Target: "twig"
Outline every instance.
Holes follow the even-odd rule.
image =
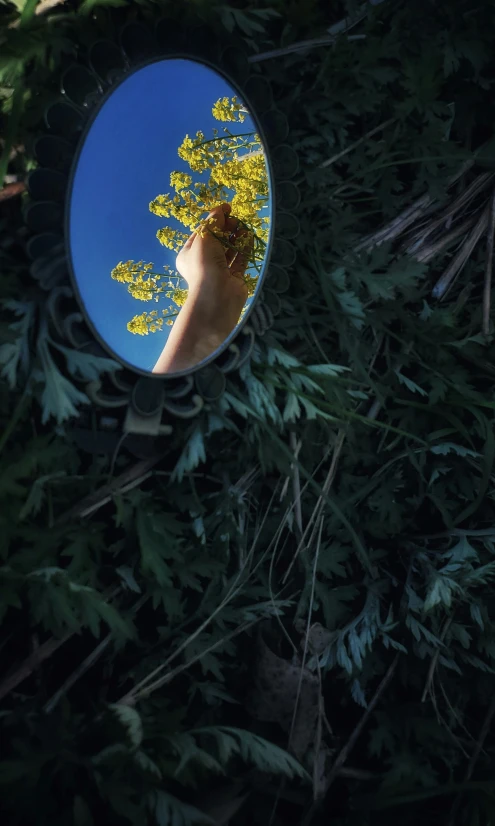
[[[495,694],[490,703],[488,710],[481,728],[479,736],[470,758],[463,782],[468,783],[472,776],[475,766],[480,754],[487,736],[489,732],[495,711]],[[450,817],[449,826],[454,826],[455,819],[459,808],[463,793],[459,793],[455,799],[452,808]]]
[[[329,159],[320,164],[320,168],[325,168],[338,161],[347,154],[352,151],[378,132],[382,131],[395,122],[398,118],[394,117],[382,123],[376,127],[370,130],[364,135],[342,151],[334,155]]]
[[[483,297],[483,314],[482,331],[485,336],[489,336],[490,330],[491,291],[491,287],[493,264],[493,253],[495,229],[495,189],[491,198],[487,244],[487,249],[485,275]]]
[[[361,22],[366,16],[368,3],[365,2],[355,10],[355,15],[346,17],[342,19],[328,28],[328,33],[332,35],[342,34]]]
[[[318,518],[323,506],[325,498],[327,497],[336,473],[338,461],[343,445],[345,437],[345,432],[341,429],[338,433],[333,452],[331,464],[320,495],[299,543],[282,581],[284,585],[286,583],[293,566],[300,552],[305,546],[306,537],[311,527],[314,525],[308,545],[310,545],[318,528]]]
[[[63,695],[67,693],[77,681],[90,668],[94,665],[113,639],[113,634],[111,631],[79,665],[69,676],[49,701],[45,705],[43,710],[47,713],[51,713]],[[132,608],[132,613],[135,614],[144,604],[148,600],[148,595],[142,595]]]
[[[299,469],[297,461],[300,448],[302,443],[297,441],[296,435],[294,431],[291,431],[290,438],[291,447],[294,453],[294,458],[295,460],[292,466],[293,476],[294,511],[295,518],[299,533],[299,538],[303,535],[303,531],[301,497],[301,490]]]
[[[373,247],[385,242],[391,241],[403,233],[405,229],[428,210],[433,205],[433,200],[428,194],[424,194],[395,218],[386,225],[376,232],[365,237],[361,243],[355,249],[356,252],[363,250],[369,251]],[[468,159],[460,168],[447,182],[447,186],[450,187],[470,169],[475,164],[475,159]]]
[[[427,696],[430,691],[434,673],[440,653],[440,649],[437,648],[432,658],[428,672],[421,700],[421,702],[425,702]],[[453,619],[453,613],[447,619],[442,630],[440,637],[440,642],[443,642],[444,639]]]
[[[309,637],[313,608],[319,556],[320,551],[323,526],[323,516],[321,515],[319,519],[318,536],[314,557],[312,575],[311,590],[308,611],[308,616],[305,631],[303,652],[300,669],[296,695],[289,734],[287,750],[290,751],[296,722],[298,709],[305,669],[309,643]],[[321,743],[321,715],[319,716],[320,734],[320,742],[315,752],[315,767],[317,762],[319,750]]]
[[[461,248],[443,274],[438,280],[432,290],[432,296],[440,300],[445,297],[452,284],[464,266],[487,227],[489,218],[489,209],[487,206],[482,212],[480,217],[463,244]]]
[[[129,690],[118,702],[129,705],[133,704],[142,696],[147,696],[148,690],[154,690],[162,684],[172,679],[182,669],[187,667],[198,659],[198,657],[168,673],[163,677],[148,685],[160,673],[193,642],[225,607],[239,592],[248,580],[262,564],[265,557],[270,551],[273,544],[277,542],[277,533],[268,545],[267,549],[261,554],[254,567],[250,570],[247,579],[242,579],[244,571],[240,570],[227,593],[217,605],[209,616],[160,664]],[[254,554],[258,540],[264,527],[265,522],[277,492],[276,488],[271,497],[265,514],[257,529],[257,532],[251,544],[251,548],[246,559],[245,569],[247,569]],[[226,637],[219,640],[219,645],[228,638]],[[282,523],[279,530],[281,531],[284,523]],[[204,651],[199,657],[204,655]]]
[[[47,713],[51,713],[61,698],[87,670],[94,665],[104,651],[108,646],[112,640],[113,635],[110,632],[83,661],[79,665],[69,676],[62,685],[45,705],[43,710]]]
[[[41,664],[45,660],[57,651],[59,647],[69,640],[77,632],[71,631],[60,639],[51,638],[44,643],[23,661],[19,668],[3,681],[0,685],[0,700],[6,696],[35,671]],[[107,601],[111,600],[121,591],[121,586],[116,586],[103,594],[103,598]]]
[[[397,666],[400,654],[398,652],[381,681],[374,695],[358,723],[352,732],[348,740],[339,753],[328,776],[326,789],[328,790],[338,775],[341,768],[347,759],[377,703],[391,679]]]
[[[197,662],[203,657],[217,649],[220,646],[248,630],[263,619],[261,615],[253,620],[247,622],[230,632],[207,648],[201,651],[185,663],[184,662],[153,682],[145,686],[139,691],[132,690],[120,698],[117,702],[120,704],[132,706],[141,699],[147,697],[153,692],[174,679],[174,678]]]
[[[406,254],[413,255],[419,263],[427,263],[430,261],[443,250],[449,247],[452,243],[472,229],[477,218],[472,216],[466,219],[455,228],[427,246],[423,249],[418,249],[418,245],[421,245],[425,239],[421,239],[419,243],[405,249]]]
[[[7,183],[0,191],[0,203],[8,200],[24,192],[26,187],[24,182],[16,182],[12,183]]]
[[[418,199],[389,223],[376,232],[364,238],[354,249],[355,253],[364,250],[368,251],[374,247],[386,242],[393,240],[404,232],[406,228],[415,222],[432,204],[432,199],[427,193]]]
[[[34,14],[37,15],[44,14],[45,12],[49,12],[56,6],[64,4],[66,0],[41,0],[37,4],[34,10]],[[23,18],[19,18],[9,25],[9,28],[16,29],[21,25],[21,19]]]
[[[18,669],[8,677],[1,682],[0,686],[0,700],[6,696],[35,671],[40,666],[43,661],[47,659],[62,645],[72,637],[73,633],[72,631],[60,639],[50,639],[41,645],[37,650],[27,657]]]
[[[450,230],[451,223],[453,218],[470,204],[482,191],[490,185],[494,177],[494,173],[482,173],[476,177],[468,187],[450,203],[447,206],[437,218],[428,222],[426,230],[423,231],[421,227],[417,228],[415,233],[416,237],[415,242],[412,239],[406,240],[405,245],[406,251],[410,254],[415,254],[417,248],[425,243],[426,238],[444,225],[447,230]],[[473,218],[469,219],[474,222]]]
[[[112,499],[115,494],[131,489],[146,479],[150,474],[150,470],[167,454],[161,453],[153,457],[139,461],[128,468],[117,477],[110,482],[104,485],[94,493],[89,495],[67,512],[58,520],[57,524],[63,524],[76,518],[83,518],[89,515]]]
[[[255,63],[274,58],[324,45],[331,45],[335,43],[337,39],[335,36],[324,36],[319,38],[315,38],[299,42],[286,47],[271,50],[248,57],[248,62]],[[347,40],[352,41],[365,39],[366,35],[350,35],[346,37]]]

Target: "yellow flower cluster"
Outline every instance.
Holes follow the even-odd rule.
[[[148,335],[149,332],[154,332],[163,328],[163,319],[159,317],[157,311],[153,311],[149,313],[144,312],[140,315],[136,315],[128,322],[127,327],[128,331],[134,334],[143,335]]]
[[[164,268],[165,273],[157,273],[153,271],[153,263],[146,264],[142,261],[137,262],[130,260],[126,262],[121,262],[112,270],[111,275],[112,278],[122,283],[126,283],[128,291],[134,298],[144,301],[159,300],[160,295],[165,292],[166,287],[174,285],[171,279],[180,277],[172,274],[173,272],[167,264]]]
[[[176,287],[174,290],[165,293],[166,297],[174,301],[175,305],[179,307],[184,306],[188,293],[188,289]]]
[[[167,309],[162,310],[162,317],[158,316],[158,311],[152,311],[148,313],[144,312],[133,317],[127,324],[127,330],[131,333],[144,336],[158,331],[163,329],[164,322],[168,326],[172,326],[175,319],[179,312],[172,305]]]
[[[170,176],[170,183],[173,188],[178,192],[183,189],[191,186],[192,181],[192,177],[186,173],[178,172],[172,172]]]
[[[149,204],[150,211],[157,216],[174,219],[188,230],[202,235],[211,230],[211,221],[203,216],[225,201],[231,202],[232,213],[254,236],[254,246],[251,238],[241,236],[235,244],[241,252],[247,242],[250,248],[249,264],[244,279],[250,296],[254,295],[265,257],[269,234],[269,218],[265,215],[269,202],[269,189],[267,163],[259,135],[255,131],[234,135],[225,127],[221,136],[213,129],[213,138],[207,139],[202,131],[197,131],[194,139],[187,135],[178,149],[179,158],[187,162],[192,172],[207,173],[207,180],[193,182],[193,175],[174,170],[169,177],[173,192],[159,195]],[[159,316],[156,311],[138,314],[128,323],[127,328],[132,333],[144,335],[163,329],[163,324],[172,325],[187,297],[187,289],[179,288],[180,276],[166,266],[165,273],[154,273],[152,264],[130,261],[118,263],[111,274],[113,279],[126,284],[131,295],[141,301],[159,300],[162,294],[174,302]],[[236,96],[220,98],[213,106],[212,113],[216,119],[225,122],[244,122],[246,109]],[[158,229],[157,238],[168,249],[179,252],[189,235],[169,226]],[[232,246],[227,233],[215,232],[227,246]]]
[[[224,97],[218,100],[214,105],[212,109],[212,114],[217,120],[225,122],[244,122],[245,118],[243,111],[244,107],[242,103],[239,102],[235,95],[230,101],[228,97]]]
[[[151,263],[146,264],[142,261],[136,262],[132,260],[128,260],[127,262],[120,262],[111,272],[111,278],[123,283],[134,283],[135,279],[139,274],[143,275],[153,270],[153,264]]]
[[[260,275],[269,235],[269,219],[264,213],[269,201],[269,189],[267,163],[259,135],[255,131],[233,136],[226,128],[222,137],[218,137],[218,130],[213,130],[215,137],[207,140],[202,130],[197,132],[194,139],[187,134],[178,150],[179,156],[188,163],[191,170],[198,173],[209,172],[208,181],[192,183],[192,177],[184,173],[172,172],[170,180],[175,192],[158,195],[150,204],[150,211],[159,216],[174,219],[190,230],[203,234],[209,229],[208,220],[202,216],[225,201],[231,202],[233,216],[239,219],[256,237],[249,264]],[[243,121],[245,108],[235,95],[232,99],[222,98],[215,103],[211,112],[218,119],[224,121]],[[187,238],[184,234],[170,227],[164,227],[157,232],[158,240],[168,248],[178,252]]]

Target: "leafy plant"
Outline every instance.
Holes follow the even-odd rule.
[[[2,637],[0,805],[5,822],[26,826],[219,823],[244,824],[374,824],[482,824],[493,822],[495,611],[493,339],[486,321],[492,178],[493,8],[458,0],[440,8],[429,0],[335,5],[257,0],[226,5],[196,1],[178,6],[190,24],[225,26],[227,40],[238,35],[272,85],[277,106],[291,117],[290,141],[299,154],[300,232],[294,239],[297,257],[273,327],[256,344],[252,361],[194,421],[177,421],[146,467],[131,454],[127,438],[104,453],[87,454],[77,447],[76,431],[95,427],[79,381],[92,381],[116,366],[54,342],[47,296],[28,274],[21,195],[1,200],[0,289],[2,299],[0,527]],[[31,162],[29,143],[68,51],[113,34],[128,17],[154,21],[155,5],[144,1],[132,7],[93,3],[60,5],[21,26],[18,6],[0,11],[3,124],[10,122],[6,174],[21,177]],[[279,666],[275,676],[261,656],[261,638]],[[454,271],[448,292],[440,294],[436,284]],[[266,705],[252,709],[255,686]],[[13,90],[19,85],[23,105],[14,107]]]

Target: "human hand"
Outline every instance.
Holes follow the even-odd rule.
[[[198,364],[221,346],[237,325],[248,294],[244,277],[254,243],[254,236],[230,216],[231,205],[224,203],[210,212],[204,231],[192,233],[177,256],[175,267],[188,284],[188,294],[167,340],[163,350],[153,369],[154,373],[164,373],[184,370]],[[224,246],[221,239],[229,241],[229,247]]]
[[[181,276],[187,281],[190,295],[204,295],[219,306],[231,297],[237,301],[240,297],[247,298],[247,288],[244,282],[244,277],[254,240],[253,235],[239,224],[238,220],[231,216],[231,205],[226,202],[209,212],[207,226],[202,234],[192,233],[178,254],[176,261],[176,267]],[[220,237],[226,238],[231,246],[225,247]],[[237,250],[231,248],[237,246]]]

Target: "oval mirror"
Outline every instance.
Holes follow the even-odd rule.
[[[67,236],[72,278],[81,303],[95,334],[119,360],[138,370],[161,375],[184,373],[211,359],[228,344],[246,318],[262,282],[271,241],[272,186],[268,161],[255,115],[229,80],[208,66],[190,59],[165,59],[140,67],[111,90],[89,125],[75,162],[68,193]]]

